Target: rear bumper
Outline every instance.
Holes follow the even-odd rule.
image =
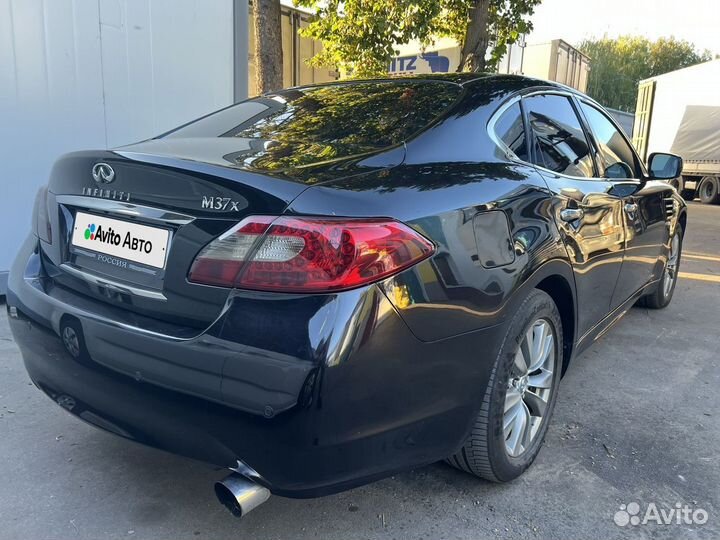
[[[244,292],[232,296],[219,319],[201,334],[180,339],[177,332],[164,332],[163,323],[134,316],[56,286],[45,276],[31,236],[23,248],[10,274],[7,301],[10,324],[32,381],[52,399],[81,419],[127,438],[171,452],[229,468],[241,461],[259,473],[258,481],[277,494],[298,497],[317,496],[356,486],[407,468],[440,460],[455,451],[463,442],[477,413],[503,329],[495,327],[428,344],[417,340],[377,286],[337,294],[307,297]],[[79,337],[75,351],[61,336],[74,333]]]

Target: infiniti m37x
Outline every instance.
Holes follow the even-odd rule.
[[[681,159],[669,154],[651,154],[646,167],[614,121],[594,100],[561,85],[515,76],[466,74],[435,77],[347,82],[290,89],[244,101],[150,140],[111,151],[77,152],[60,157],[36,200],[32,231],[12,267],[7,302],[11,326],[31,378],[40,389],[75,416],[121,436],[235,471],[216,491],[237,514],[248,511],[273,493],[300,498],[335,492],[442,459],[479,477],[500,482],[513,480],[533,462],[545,437],[563,373],[574,358],[638,301],[653,309],[668,306],[675,289],[687,208],[672,187],[660,180],[679,176]]]

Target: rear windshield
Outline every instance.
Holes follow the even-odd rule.
[[[205,117],[172,132],[166,137],[177,138],[234,137],[261,140],[270,162],[262,165],[271,168],[282,168],[352,155],[401,143],[434,120],[457,99],[462,90],[458,85],[437,81],[391,81],[331,85],[301,89],[292,89],[248,100]]]

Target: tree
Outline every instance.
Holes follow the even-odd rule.
[[[376,76],[387,73],[389,61],[397,54],[396,46],[418,39],[426,47],[437,37],[446,36],[454,38],[462,45],[462,59],[458,70],[480,71],[493,69],[505,53],[507,46],[515,42],[521,34],[529,32],[533,27],[527,18],[542,0],[295,0],[297,5],[316,9],[317,18],[301,31],[303,35],[321,41],[324,49],[311,60],[311,64],[318,66],[336,66],[347,73],[361,77]]]
[[[586,40],[580,44],[579,49],[590,57],[591,68],[588,82],[587,93],[606,106],[632,112],[636,104],[638,82],[644,79],[693,65],[711,59],[710,51],[697,52],[693,44],[686,41],[673,38],[661,38],[653,42],[643,37],[631,36],[622,36],[616,39],[607,38]]]
[[[283,85],[283,67],[281,33],[281,11],[280,0],[252,0],[253,21],[255,34],[255,45],[254,50],[255,56],[256,92],[261,93],[281,89]]]

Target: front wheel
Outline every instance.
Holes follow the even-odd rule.
[[[658,283],[654,292],[641,298],[639,304],[652,309],[661,309],[667,307],[672,300],[677,281],[682,248],[682,239],[683,231],[682,227],[678,224],[671,241],[670,248],[661,280]]]
[[[561,319],[557,308],[551,297],[543,291],[533,290],[512,319],[483,397],[482,405],[469,437],[461,449],[447,460],[450,464],[479,477],[496,482],[507,482],[519,476],[532,464],[542,445],[554,407],[561,373],[563,344]]]

